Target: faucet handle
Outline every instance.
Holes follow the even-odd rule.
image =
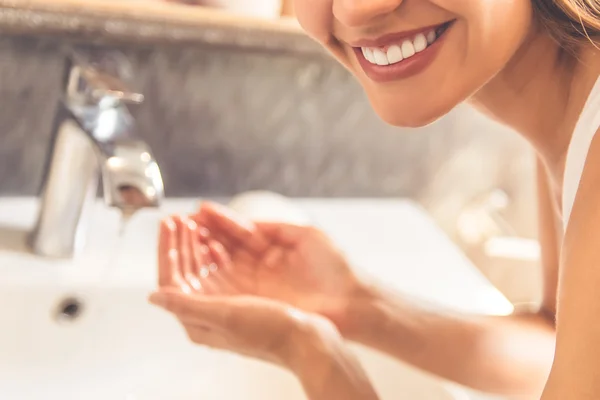
[[[144,96],[131,90],[118,78],[107,73],[101,71],[93,67],[89,67],[75,66],[71,72],[83,85],[83,89],[92,100],[99,101],[104,98],[109,97],[120,101],[124,103],[133,104],[141,104],[144,100]]]
[[[71,56],[71,67],[67,84],[67,95],[72,99],[79,99],[84,101],[97,103],[106,98],[109,98],[123,103],[134,104],[141,104],[144,100],[144,96],[131,90],[121,79],[121,70],[129,70],[129,65],[124,57],[111,53],[104,54],[99,58],[98,53],[84,53],[80,51],[74,51]]]

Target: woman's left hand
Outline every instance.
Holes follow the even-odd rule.
[[[182,324],[191,340],[195,343],[268,361],[293,370],[303,367],[299,357],[304,357],[308,349],[301,347],[324,342],[342,342],[341,336],[331,322],[320,316],[302,312],[284,303],[257,297],[236,295],[225,279],[219,279],[218,273],[236,274],[231,265],[222,265],[228,260],[217,257],[210,258],[210,252],[200,250],[203,241],[190,239],[198,233],[194,223],[184,219],[166,219],[161,225],[159,243],[159,290],[150,297],[151,302],[174,314]],[[194,288],[210,285],[210,296]],[[207,265],[213,266],[208,273],[199,273]],[[199,287],[192,282],[202,280]]]
[[[339,337],[333,325],[317,316],[307,315],[282,303],[252,296],[230,296],[224,297],[190,294],[169,290],[160,290],[150,296],[150,302],[174,314],[183,326],[190,340],[195,343],[216,349],[230,351],[246,356],[263,360],[294,370],[300,361],[297,347],[306,339],[323,334]]]

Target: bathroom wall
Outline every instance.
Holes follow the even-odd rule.
[[[505,214],[519,234],[531,237],[535,234],[533,216],[532,155],[524,142],[513,133],[488,121],[467,107],[461,107],[437,123],[423,129],[398,129],[383,124],[371,109],[361,89],[346,71],[325,57],[195,46],[120,48],[132,63],[132,86],[147,96],[145,103],[133,111],[139,122],[139,132],[152,146],[164,176],[167,193],[171,196],[231,195],[247,189],[270,189],[290,196],[349,197],[413,197],[424,205],[452,237],[456,237],[456,217],[477,197],[499,187],[506,192],[511,202]],[[68,45],[57,40],[7,36],[0,38],[0,195],[36,195],[42,175],[55,105],[60,95],[65,56]]]

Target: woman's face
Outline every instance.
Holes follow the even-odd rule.
[[[531,0],[294,0],[298,20],[306,31],[330,50],[342,64],[356,76],[365,90],[374,108],[383,120],[396,126],[419,127],[435,121],[474,93],[502,70],[521,45],[530,30],[532,15]]]

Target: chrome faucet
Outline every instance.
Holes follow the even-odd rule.
[[[29,245],[35,254],[48,257],[69,258],[77,254],[84,245],[89,214],[98,194],[98,180],[102,177],[104,201],[106,205],[120,209],[124,215],[129,215],[142,207],[158,207],[165,193],[159,168],[147,144],[134,133],[134,121],[126,104],[140,104],[143,100],[143,96],[129,90],[123,83],[115,70],[111,71],[89,55],[76,52],[71,56],[67,70],[64,96],[59,103],[53,128],[52,140],[42,186],[40,207],[37,222],[29,238]],[[104,54],[104,60],[111,55]]]

